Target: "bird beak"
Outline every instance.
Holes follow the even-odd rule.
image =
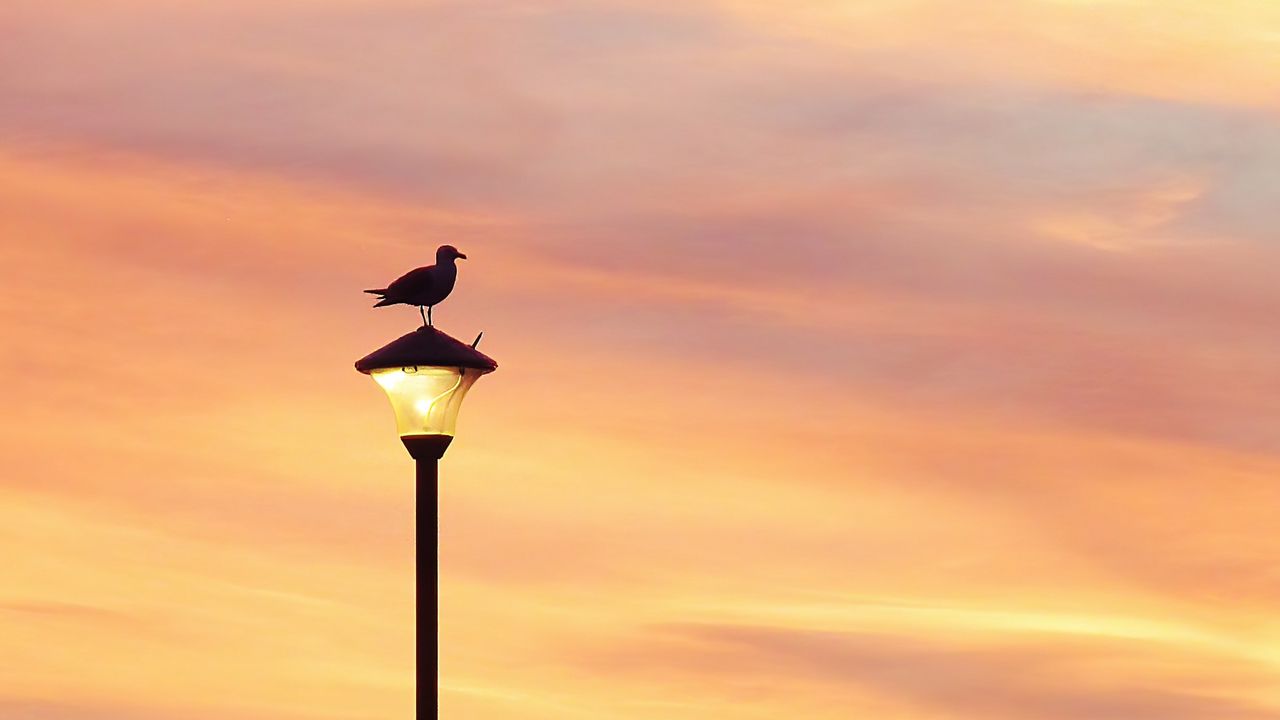
[[[467,255],[460,253],[458,253],[456,257],[459,259],[467,259]]]

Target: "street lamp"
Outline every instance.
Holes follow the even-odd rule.
[[[453,439],[458,412],[466,393],[479,377],[497,369],[497,362],[475,349],[480,339],[469,346],[432,327],[424,326],[367,355],[355,364],[357,370],[372,377],[387,394],[395,413],[398,435],[417,465],[416,516],[422,518],[424,494],[429,502],[426,511],[433,523],[429,549],[433,565],[430,595],[422,593],[421,558],[425,549],[422,534],[417,537],[417,558],[418,618],[416,636],[418,717],[423,717],[422,687],[424,648],[421,618],[424,602],[428,604],[432,623],[430,663],[432,679],[437,678],[438,644],[438,463]],[[430,717],[437,717],[438,698],[433,687],[433,703]]]

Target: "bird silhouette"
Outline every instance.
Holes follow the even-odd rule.
[[[443,301],[453,290],[457,276],[456,260],[468,257],[451,245],[442,245],[436,251],[436,264],[417,268],[403,275],[384,288],[364,290],[379,297],[376,307],[404,304],[419,307],[425,326],[432,326],[431,313],[433,306]]]

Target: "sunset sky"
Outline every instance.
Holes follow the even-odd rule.
[[[1280,720],[1280,4],[1274,0],[509,0],[115,0],[6,0],[0,14],[0,346],[0,720],[406,720],[413,717],[413,473],[383,393],[351,363],[419,323],[414,308],[371,309],[367,294],[452,243],[467,254],[454,295],[434,313],[440,329],[481,345],[501,366],[472,389],[441,472],[441,718],[474,720]]]

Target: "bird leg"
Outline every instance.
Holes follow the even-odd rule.
[[[423,322],[425,327],[429,324],[427,318],[425,314],[423,314],[423,306],[419,306],[420,313],[422,316]]]
[[[427,311],[428,325],[433,327],[433,324],[431,316],[433,306],[428,306]]]

